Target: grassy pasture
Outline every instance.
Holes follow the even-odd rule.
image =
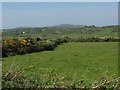
[[[95,80],[99,80],[102,76],[109,78],[117,77],[118,67],[118,50],[117,52],[118,47],[118,43],[116,42],[81,42],[83,43],[77,42],[69,42],[71,43],[66,43],[57,47],[54,51],[46,51],[37,53],[33,53],[24,55],[10,56],[12,57],[3,58],[3,62],[2,64],[3,68],[2,68],[6,73],[9,69],[11,64],[13,63],[12,69],[14,69],[19,66],[19,68],[23,69],[26,68],[25,73],[28,78],[32,76],[33,75],[38,75],[39,77],[40,73],[39,70],[42,68],[46,68],[55,69],[57,73],[64,76],[67,75],[68,77],[68,81],[79,80],[84,80],[85,83],[88,84],[95,81]],[[114,77],[111,77],[112,76]]]

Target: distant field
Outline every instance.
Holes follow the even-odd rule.
[[[96,80],[98,80],[103,76],[109,78],[111,78],[111,76],[116,77],[117,77],[118,67],[117,66],[118,55],[117,51],[118,47],[118,43],[116,42],[83,42],[85,43],[78,42],[80,43],[75,42],[71,42],[59,46],[53,51],[46,51],[37,53],[33,53],[24,55],[13,56],[11,57],[3,58],[3,62],[2,67],[3,65],[3,71],[8,71],[10,66],[14,60],[14,62],[12,68],[14,69],[19,66],[21,67],[18,67],[22,69],[24,68],[28,68],[25,72],[28,78],[34,74],[39,76],[40,75],[39,70],[42,68],[46,68],[55,69],[59,75],[67,75],[69,76],[68,81],[72,81],[74,79],[79,80],[84,79],[85,83],[87,84]],[[29,69],[31,67],[35,67],[31,69]]]
[[[11,38],[18,38],[22,39],[20,38],[31,37],[39,37],[43,38],[52,39],[59,37],[65,36],[75,38],[82,37],[80,36],[85,37],[90,37],[94,36],[101,37],[109,36],[116,37],[118,36],[118,33],[117,26],[113,26],[107,27],[108,26],[104,27],[84,27],[76,28],[70,27],[72,28],[68,27],[64,28],[56,27],[45,27],[41,28],[43,27],[39,28],[15,28],[13,29],[3,30],[3,34],[2,32],[3,39],[6,38],[10,39]],[[25,34],[22,34],[22,32],[25,32]]]

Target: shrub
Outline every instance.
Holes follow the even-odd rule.
[[[3,40],[2,43],[2,56],[5,57],[9,56],[10,55],[14,55],[14,51],[16,44],[17,43],[13,40]]]
[[[45,50],[54,50],[55,46],[55,44],[51,41],[47,40],[45,43],[45,47],[44,45]]]
[[[27,40],[23,39],[24,40],[20,40],[20,45],[27,45]]]

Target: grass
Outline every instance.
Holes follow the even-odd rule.
[[[3,71],[7,72],[9,69],[13,61],[14,63],[11,69],[13,69],[19,66],[21,69],[27,68],[24,73],[25,73],[28,78],[33,75],[40,75],[40,69],[42,68],[46,69],[47,68],[51,69],[55,69],[58,74],[62,75],[66,76],[64,75],[70,76],[66,79],[69,81],[78,80],[84,80],[85,83],[88,84],[95,81],[95,80],[99,80],[102,76],[109,78],[117,77],[118,67],[118,53],[117,51],[118,47],[118,43],[116,42],[82,42],[84,43],[76,42],[71,42],[59,46],[53,51],[46,51],[38,53],[34,53],[23,55],[13,56],[5,58],[3,58],[3,64],[2,62],[3,70]]]

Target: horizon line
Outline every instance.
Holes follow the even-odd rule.
[[[0,28],[1,29],[9,29],[22,28],[39,28],[50,27],[54,27],[60,25],[76,25],[87,26],[91,26],[95,25],[94,26],[98,27],[111,26],[118,26],[120,24],[116,24],[106,25],[96,25],[92,24],[94,25],[88,25],[76,24],[59,24],[55,25],[50,25],[46,26],[48,25],[44,26],[31,26],[33,27],[27,26],[20,26],[7,28],[2,28],[4,27]]]

